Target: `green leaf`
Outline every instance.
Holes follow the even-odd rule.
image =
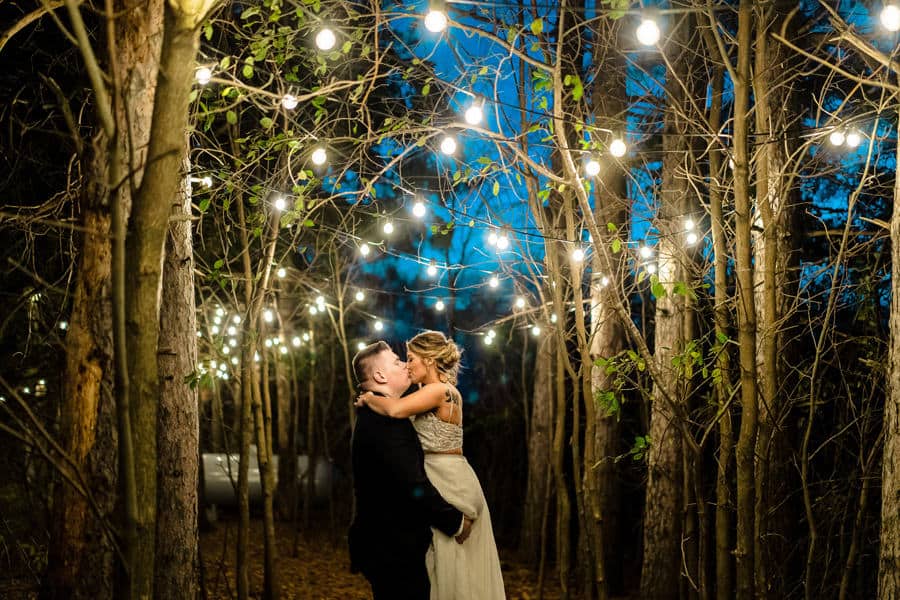
[[[253,66],[250,64],[245,64],[242,70],[242,75],[243,73],[244,78],[248,78],[248,79],[252,77],[254,72]]]
[[[231,58],[228,54],[221,59],[219,64],[221,69],[227,69],[230,65],[231,61]]]
[[[500,187],[499,181],[494,180],[492,188],[492,192],[494,196],[498,196],[499,195]]]
[[[212,24],[208,23],[204,25],[204,34],[205,38],[207,41],[211,40],[213,32]]]
[[[268,117],[264,117],[260,120],[260,124],[263,129],[269,129],[273,124],[273,120]]]
[[[306,219],[305,221],[304,219],[303,225],[308,228],[311,228],[315,226],[315,225],[314,221],[310,219]]]
[[[219,270],[217,269],[221,269],[224,265],[224,260],[220,258],[215,261],[214,265],[214,269]]]
[[[237,115],[235,111],[231,110],[229,110],[226,114],[226,120],[229,124],[233,125],[237,123]]]
[[[651,276],[651,292],[654,297],[658,299],[663,298],[667,295],[666,287],[660,282],[656,276]]]
[[[202,212],[206,212],[210,205],[211,199],[208,197],[204,198],[203,198],[199,204],[199,210]]]
[[[609,233],[615,233],[617,230],[617,226],[613,223],[608,221],[607,225],[607,229]]]
[[[611,245],[611,249],[614,254],[621,252],[622,248],[622,243],[620,239],[617,238],[612,241]]]
[[[430,92],[430,84],[425,84],[422,88],[422,96],[427,96]]]
[[[341,50],[343,54],[348,54],[352,47],[352,41],[350,40],[346,40],[342,46],[342,50]]]
[[[533,34],[538,35],[543,32],[543,21],[541,17],[532,21],[530,28]]]

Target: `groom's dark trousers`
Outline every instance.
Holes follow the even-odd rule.
[[[349,533],[351,571],[362,573],[371,583],[376,600],[428,600],[430,589],[425,563],[425,555],[432,538],[431,526],[449,535],[457,534],[462,524],[462,513],[444,500],[427,478],[424,468],[424,454],[410,419],[394,419],[377,414],[366,407],[359,407],[352,439],[352,459],[355,500],[355,512]]]

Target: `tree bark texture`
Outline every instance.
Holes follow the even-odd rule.
[[[178,202],[173,203],[164,263],[159,346],[160,399],[158,417],[158,509],[155,575],[155,592],[158,598],[195,598],[198,591],[198,562],[199,410],[197,392],[188,384],[188,377],[196,370],[197,346],[193,272],[193,247],[191,233],[191,197],[189,179],[184,177]]]
[[[521,550],[524,558],[537,562],[541,554],[543,517],[548,508],[545,504],[549,482],[548,475],[551,463],[552,420],[554,395],[553,380],[553,368],[555,353],[555,337],[549,334],[539,342],[535,355],[534,374],[530,421],[530,435],[528,441],[528,475],[522,527]]]

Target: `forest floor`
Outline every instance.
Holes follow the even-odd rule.
[[[279,525],[277,531],[282,598],[304,600],[370,600],[372,596],[368,583],[362,576],[350,573],[348,552],[345,540],[317,532],[303,533],[296,537],[297,545],[294,553],[294,536],[288,524]],[[237,521],[228,519],[216,522],[211,529],[201,534],[201,547],[204,583],[210,600],[229,600],[236,597],[234,568],[237,536]],[[501,549],[501,562],[508,600],[532,600],[538,598],[538,574],[520,564],[505,559]],[[253,519],[251,523],[251,548],[250,581],[251,597],[261,597],[263,585],[263,541],[261,519]],[[543,599],[556,600],[561,597],[554,581],[545,583]]]

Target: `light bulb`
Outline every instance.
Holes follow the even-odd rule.
[[[239,315],[235,315],[232,319],[232,322],[237,325],[241,323],[241,318]]]
[[[213,180],[211,176],[205,176],[201,179],[201,183],[204,187],[208,188],[211,188],[213,184]]]
[[[609,283],[610,280],[609,279],[607,276],[603,276],[601,280],[601,285],[602,287],[606,287]]]
[[[660,37],[660,31],[656,22],[650,19],[644,19],[636,30],[636,38],[642,45],[651,46],[657,43]]]
[[[487,337],[493,338],[497,335],[496,334],[495,330],[491,329],[490,328],[487,332]]]
[[[228,336],[229,335],[233,336],[237,334],[237,328],[234,326],[229,326],[227,329]]]
[[[466,111],[464,116],[467,123],[473,125],[477,125],[481,123],[483,119],[483,109],[478,105],[471,105]]]
[[[292,344],[295,348],[300,346],[302,342],[300,338],[298,336],[294,336],[292,339]]]
[[[499,280],[497,276],[492,276],[489,280],[489,286],[492,288],[497,288],[499,284]]]
[[[509,239],[506,235],[502,235],[498,237],[496,246],[500,250],[506,250],[509,246]]]
[[[225,345],[222,349],[222,353],[227,355],[228,354],[229,354],[231,349],[229,345]]]
[[[313,305],[310,305],[308,310],[309,314],[313,316],[317,315],[319,311],[317,307]]]
[[[648,273],[652,274],[656,272],[657,268],[655,264],[651,264],[647,265],[646,269]]]
[[[845,134],[839,130],[834,130],[829,136],[829,142],[835,146],[839,146],[843,144],[845,140]]]
[[[862,138],[861,133],[853,131],[846,135],[846,139],[845,140],[848,147],[852,148],[856,148],[861,144]]]
[[[309,341],[310,339],[310,334],[307,332],[305,332],[302,337],[303,341]]]
[[[324,164],[327,160],[327,154],[324,148],[316,148],[311,155],[311,159],[314,164],[320,166]]]
[[[320,50],[327,51],[333,49],[336,43],[336,37],[333,31],[328,28],[323,28],[316,36],[315,41],[316,45]]]
[[[488,243],[493,246],[497,244],[498,240],[498,238],[497,233],[493,231],[489,233],[488,238]]]
[[[428,275],[432,277],[436,275],[437,273],[437,269],[436,265],[430,263],[426,270]]]
[[[282,267],[277,270],[276,274],[278,278],[284,278],[286,275],[286,269]]]
[[[363,350],[366,346],[367,345],[363,342],[359,342],[357,345],[357,349],[360,351]]]
[[[60,321],[58,325],[59,329],[64,331],[67,330],[68,326],[68,325],[67,321]]]
[[[590,159],[585,165],[585,172],[588,176],[593,177],[599,174],[601,167],[599,162],[594,159]]]
[[[439,33],[446,29],[448,21],[445,13],[439,10],[431,9],[426,15],[424,19],[424,23],[427,30],[433,33]]]
[[[698,239],[698,238],[697,234],[693,232],[689,232],[686,236],[685,241],[687,245],[691,246],[697,243]]]
[[[641,257],[645,259],[649,259],[653,254],[653,249],[648,246],[642,246],[639,251]]]
[[[531,328],[531,332],[533,336],[538,337],[541,333],[541,328],[537,325],[535,325]]]
[[[381,331],[384,329],[384,325],[382,321],[378,320],[374,322],[373,326],[376,331]]]
[[[228,342],[228,345],[233,348],[237,347],[238,342],[237,341],[235,338],[230,338]]]
[[[413,215],[419,218],[425,217],[426,212],[426,208],[423,202],[416,202],[413,206],[412,211]]]
[[[486,336],[485,338],[484,336],[484,344],[486,345],[490,345],[494,342],[493,341],[494,338],[490,336]]]
[[[882,26],[890,32],[895,32],[900,30],[900,9],[897,5],[891,4],[887,4],[882,9],[879,16]]]
[[[576,262],[581,262],[584,258],[584,251],[580,248],[576,248],[572,251],[571,256],[572,260]]]
[[[695,225],[692,219],[686,219],[684,222],[684,230],[689,231],[693,230]]]
[[[297,106],[299,101],[297,97],[291,94],[285,94],[282,99],[281,103],[283,107],[287,110],[293,110]]]
[[[558,318],[557,314],[553,313],[552,315],[551,313],[551,323],[557,323],[558,319]]]
[[[281,211],[285,210],[286,206],[286,202],[283,196],[278,196],[274,201],[273,205],[276,210]]]
[[[211,334],[216,335],[220,332],[220,328],[217,326],[215,325],[210,328]]]
[[[389,235],[394,232],[394,227],[392,223],[393,222],[388,221],[383,225],[383,229],[384,233]]]
[[[610,143],[609,148],[610,154],[617,158],[620,158],[625,155],[627,151],[627,147],[624,141],[620,139],[615,139]]]
[[[439,312],[443,311],[445,308],[445,304],[442,300],[438,300],[435,304],[435,309]]]
[[[208,84],[212,76],[212,72],[210,68],[206,67],[199,67],[195,72],[195,77],[198,83],[202,85]]]
[[[365,294],[361,291],[357,291],[355,295],[355,300],[358,302],[362,302],[365,298]]]
[[[281,346],[279,350],[282,355],[283,353],[283,355],[288,353],[288,350],[286,346]]]
[[[522,297],[517,297],[515,301],[515,307],[519,309],[523,309],[526,305],[526,300]]]
[[[263,318],[265,322],[269,323],[273,322],[274,318],[274,314],[272,310],[268,309],[266,309],[263,313]]]
[[[318,307],[323,307],[325,303],[325,297],[320,295],[316,299],[315,301]]]
[[[371,250],[370,246],[366,243],[362,243],[359,247],[359,251],[362,256],[365,257],[369,255]]]
[[[457,148],[457,143],[455,139],[451,136],[445,136],[440,145],[441,152],[447,155],[451,155],[455,153]]]

